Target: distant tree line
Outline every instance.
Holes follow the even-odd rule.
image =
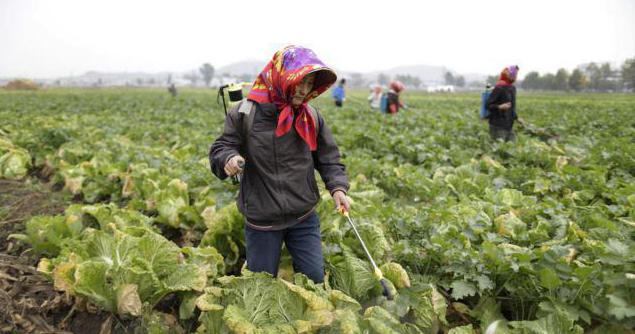
[[[635,86],[635,58],[631,58],[626,60],[620,68],[612,68],[609,63],[598,64],[593,62],[579,67],[570,72],[563,68],[559,69],[556,73],[549,73],[541,74],[535,71],[527,73],[520,85],[523,89],[534,90],[577,91],[594,91],[603,92],[628,90],[632,91]],[[496,77],[490,77],[487,81],[495,81]]]
[[[463,76],[459,75],[455,75],[448,71],[449,72],[446,72],[444,76],[445,82],[446,85],[450,85],[460,87],[464,87],[466,84],[465,78]]]
[[[401,82],[406,86],[412,88],[421,88],[424,82],[417,76],[409,74],[397,74],[391,77],[390,75],[383,73],[379,73],[376,80],[374,83],[384,86],[388,86],[391,80],[397,80]],[[349,75],[349,83],[350,87],[365,87],[374,81],[369,81],[365,79],[362,73],[354,72]],[[445,79],[447,84],[449,77],[451,81],[450,85],[456,85],[461,87],[465,86],[465,80],[463,76],[455,76],[451,73],[447,71]]]
[[[421,79],[419,77],[408,75],[410,74],[398,74],[395,76],[395,80],[401,81],[404,85],[411,87],[418,88],[422,83]]]
[[[570,72],[562,67],[555,73],[547,73],[541,74],[535,71],[529,72],[519,84],[523,89],[534,90],[577,91],[620,91],[624,90],[631,91],[635,90],[635,57],[626,60],[620,68],[612,68],[610,63],[590,63],[579,67]],[[189,81],[194,86],[200,81],[204,82],[206,86],[209,86],[215,74],[215,69],[211,64],[205,63],[198,70],[186,74],[182,77]],[[400,81],[410,88],[421,88],[422,82],[419,77],[408,74],[396,74],[393,79]],[[460,87],[466,87],[466,81],[463,76],[447,71],[444,76],[445,84]],[[367,83],[361,73],[351,73],[350,78],[350,86],[355,87],[365,87]],[[386,86],[390,82],[391,77],[383,73],[379,73],[377,79],[378,84]],[[237,77],[240,81],[252,81],[254,77],[248,73]],[[498,79],[498,76],[487,76],[487,83],[494,85]],[[136,85],[149,84],[155,84],[154,79],[144,82],[139,78]],[[481,84],[470,82],[470,88]],[[172,81],[170,76],[168,84]]]
[[[215,70],[213,66],[209,63],[204,63],[198,70],[198,72],[194,70],[184,75],[183,78],[190,81],[191,85],[196,86],[197,82],[202,79],[206,86],[209,86],[215,74]]]

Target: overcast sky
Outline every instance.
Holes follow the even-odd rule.
[[[528,70],[554,71],[561,66],[570,69],[581,63],[592,61],[608,61],[621,64],[625,58],[635,57],[635,0],[605,0],[451,1],[354,1],[336,0],[304,1],[228,0],[224,1],[92,0],[0,0],[0,77],[48,77],[78,75],[90,70],[107,71],[187,71],[207,61],[218,67],[244,59],[269,60],[275,50],[289,43],[311,47],[328,65],[341,70],[365,72],[412,64],[442,65],[460,73],[497,73],[503,65],[517,63],[525,74]]]

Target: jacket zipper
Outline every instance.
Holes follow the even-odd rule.
[[[278,169],[278,159],[277,155],[276,142],[275,143],[276,136],[275,131],[274,129],[272,136],[272,143],[274,158],[274,166],[275,178],[278,188],[278,190],[281,195],[282,220],[285,221],[286,217],[286,200],[285,196],[283,192],[281,192],[282,188]]]

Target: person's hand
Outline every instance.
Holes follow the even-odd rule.
[[[498,106],[499,110],[504,111],[505,111],[509,110],[512,106],[511,102],[506,102],[508,103],[504,103]]]
[[[338,190],[332,194],[332,196],[336,206],[336,210],[340,211],[344,211],[348,212],[350,209],[350,202],[344,191]]]
[[[243,157],[239,155],[236,155],[229,159],[224,168],[225,173],[229,176],[233,176],[238,173],[241,173],[243,169],[242,166],[244,166],[245,161]]]

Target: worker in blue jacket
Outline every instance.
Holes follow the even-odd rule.
[[[336,107],[342,107],[345,100],[346,99],[344,87],[346,81],[343,77],[343,79],[341,79],[338,85],[334,88],[332,92],[332,96],[335,102]]]

